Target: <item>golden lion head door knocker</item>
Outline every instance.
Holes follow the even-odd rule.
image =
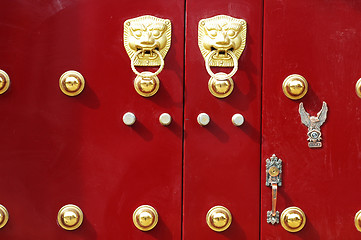
[[[152,96],[159,90],[159,80],[157,76],[162,70],[164,66],[164,59],[170,47],[171,41],[171,22],[167,19],[163,19],[148,15],[137,17],[138,18],[129,19],[124,22],[124,46],[131,60],[131,67],[133,71],[137,76],[134,81],[134,86],[136,90],[141,96],[148,97]],[[135,67],[137,66],[159,66],[159,69],[155,72],[150,72],[148,71],[138,72]]]
[[[247,25],[245,20],[239,19],[224,15],[219,15],[214,17],[200,20],[198,28],[198,44],[201,52],[205,60],[206,69],[211,77],[208,83],[209,90],[215,97],[224,98],[230,95],[233,89],[234,85],[233,81],[231,77],[238,71],[238,60],[244,50],[246,42]],[[233,70],[227,74],[223,72],[213,73],[210,67],[212,66],[219,67],[233,67]]]

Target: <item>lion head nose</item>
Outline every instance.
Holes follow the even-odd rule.
[[[216,44],[219,45],[227,45],[231,42],[230,41],[229,37],[225,34],[224,33],[222,34],[218,34],[216,39],[214,40],[216,40]]]
[[[154,44],[154,39],[152,38],[150,33],[145,33],[147,34],[143,34],[140,40],[140,43],[144,45],[150,45]]]

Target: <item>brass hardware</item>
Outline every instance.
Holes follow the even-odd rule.
[[[74,230],[78,228],[79,228],[83,221],[83,213],[79,207],[75,205],[71,204],[69,204],[64,206],[59,210],[57,218],[59,226],[66,230]]]
[[[355,215],[354,221],[356,229],[361,232],[361,210],[359,211],[358,211]]]
[[[361,77],[356,83],[355,88],[357,96],[361,98]]]
[[[240,114],[234,114],[232,117],[232,123],[236,126],[241,126],[244,122],[244,117]]]
[[[149,97],[154,95],[158,91],[160,83],[157,75],[161,72],[164,67],[164,59],[170,47],[171,41],[171,22],[167,19],[163,19],[148,15],[137,17],[138,18],[129,19],[124,22],[124,45],[128,55],[131,60],[131,69],[137,76],[134,81],[134,87],[139,94],[144,97]],[[139,72],[136,70],[135,66],[160,66],[158,70],[154,73],[149,71]]]
[[[297,74],[292,74],[287,77],[284,81],[282,85],[282,88],[285,95],[289,98],[293,100],[297,100],[302,98],[303,97],[304,97],[308,90],[308,83],[306,79],[302,76]]]
[[[199,125],[204,126],[208,125],[210,121],[210,118],[208,114],[204,113],[200,113],[197,117],[197,123],[198,121]]]
[[[159,68],[156,72],[148,72],[150,71],[139,72],[135,69],[134,62],[136,58],[141,52],[141,50],[137,51],[139,52],[136,52],[131,61],[131,67],[133,71],[137,76],[134,81],[134,86],[136,90],[141,96],[145,97],[149,97],[154,95],[159,89],[160,82],[157,76],[162,70],[164,67],[164,61],[162,57],[159,52],[160,51],[154,50],[153,50],[159,57],[161,60],[161,64]]]
[[[214,17],[200,20],[198,27],[198,44],[205,61],[206,70],[211,77],[208,83],[208,88],[212,95],[218,98],[224,98],[228,96],[232,93],[234,87],[234,83],[231,77],[238,71],[238,60],[242,53],[245,47],[246,41],[247,24],[245,20],[239,19],[224,15],[219,15]],[[227,74],[223,72],[213,73],[210,68],[211,66],[224,67],[233,67],[233,70]]]
[[[134,124],[136,120],[136,118],[134,114],[130,112],[128,112],[124,114],[123,117],[123,121],[125,125],[130,126]]]
[[[228,74],[221,72],[223,74],[219,75],[219,73],[215,74],[211,71],[210,66],[211,61],[213,57],[218,52],[215,50],[213,50],[208,56],[206,59],[205,63],[206,69],[208,73],[211,77],[220,81],[229,79],[230,78],[237,72],[238,68],[238,60],[235,55],[232,51],[228,51],[227,54],[229,54],[231,57],[233,61],[233,67],[232,71]]]
[[[148,231],[152,229],[157,225],[158,219],[158,214],[156,210],[152,207],[148,205],[142,205],[135,210],[133,214],[133,222],[134,224],[139,230],[144,231]]]
[[[163,19],[148,15],[135,18],[129,19],[124,22],[124,45],[127,53],[131,60],[132,58],[135,66],[160,66],[162,59],[164,59],[170,47],[171,43],[171,23],[169,19]],[[154,50],[158,50],[160,54],[154,54]],[[141,54],[136,54],[140,49]]]
[[[302,101],[299,106],[299,113],[301,118],[301,122],[307,127],[308,127],[308,146],[311,148],[318,148],[322,147],[321,129],[320,128],[325,121],[326,121],[328,109],[326,102],[323,102],[322,109],[318,112],[317,116],[311,116],[305,111]]]
[[[230,211],[226,208],[222,206],[216,206],[211,208],[208,212],[206,216],[206,221],[209,227],[213,230],[219,232],[226,231],[224,230],[228,229],[231,224],[232,220],[232,216]]]
[[[239,19],[224,15],[220,15],[209,18],[200,20],[198,27],[198,44],[201,52],[206,62],[207,61],[207,57],[214,49],[216,52],[216,54],[212,56],[209,62],[209,66],[226,67],[232,67],[235,61],[227,54],[231,51],[235,56],[237,61],[245,48],[246,40],[247,24],[245,20]]]
[[[0,228],[3,228],[7,223],[9,219],[9,214],[6,208],[2,205],[0,205]]]
[[[267,211],[267,223],[269,223],[274,224],[279,223],[279,213],[276,209],[277,199],[277,192],[278,186],[282,186],[282,160],[278,158],[274,153],[269,159],[266,159],[266,186],[271,186],[272,188],[272,209],[271,211]]]
[[[211,77],[208,83],[208,88],[212,95],[218,98],[224,98],[230,95],[232,92],[234,88],[234,83],[232,79],[233,78],[230,78],[222,80],[216,79],[219,78],[223,78],[228,74],[221,72],[216,74],[215,73],[215,77]]]
[[[170,125],[170,124],[172,120],[171,116],[167,113],[162,113],[164,114],[161,114],[159,118],[159,122],[164,126],[166,126]]]
[[[1,70],[0,71],[0,94],[1,94],[5,93],[8,89],[10,85],[10,79],[8,75],[5,71]]]
[[[301,230],[302,230],[306,223],[306,217],[304,213],[300,208],[296,207],[289,207],[282,212],[281,217],[281,224],[284,229],[290,232],[297,232]]]
[[[134,87],[138,94],[139,94],[144,97],[150,97],[157,93],[157,92],[159,89],[160,84],[159,79],[157,76],[147,77],[143,77],[139,75],[135,78],[134,83]],[[142,74],[145,73],[151,73],[149,72],[142,72]]]
[[[84,78],[80,73],[76,71],[71,70],[62,74],[59,80],[59,85],[62,92],[68,96],[76,96],[80,94],[83,90],[85,86],[85,82]]]

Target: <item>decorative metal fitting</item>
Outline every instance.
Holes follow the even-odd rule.
[[[272,188],[272,209],[271,211],[267,211],[267,223],[269,223],[274,224],[279,223],[279,213],[276,209],[277,199],[277,190],[278,186],[282,186],[282,160],[278,158],[274,153],[271,158],[267,159],[266,160],[266,186],[271,186]]]
[[[75,205],[71,204],[69,204],[64,206],[59,210],[57,219],[60,227],[66,230],[74,230],[80,227],[83,221],[83,213],[79,207]]]
[[[169,19],[163,19],[148,15],[144,15],[136,18],[129,19],[124,22],[124,46],[129,57],[133,60],[134,66],[160,66],[162,59],[164,59],[170,47],[171,43],[171,23]],[[155,54],[154,50],[158,50],[161,55]],[[136,54],[139,50],[141,53]]]
[[[208,212],[206,216],[206,221],[208,226],[213,230],[217,232],[221,232],[226,230],[227,229],[228,229],[231,224],[232,220],[232,216],[231,213],[226,207],[222,206],[216,206],[211,208]]]
[[[309,144],[307,145],[311,148],[318,148],[322,147],[321,139],[321,130],[320,128],[325,121],[326,121],[328,109],[326,102],[323,102],[322,109],[317,114],[317,116],[311,116],[305,111],[302,101],[299,106],[299,113],[301,118],[301,122],[307,127],[308,127],[308,134],[307,132]]]
[[[147,205],[142,205],[135,210],[133,214],[133,222],[134,224],[139,230],[144,231],[149,231],[151,230],[157,225],[158,221],[158,214],[156,210],[151,206]]]
[[[170,47],[171,41],[171,22],[167,19],[163,19],[148,15],[143,16],[127,20],[124,23],[124,46],[128,55],[131,60],[131,69],[137,76],[134,81],[134,87],[139,94],[144,97],[149,97],[154,95],[158,91],[160,83],[157,75],[161,72],[164,67],[164,59]],[[150,71],[138,72],[134,66],[160,66],[156,72],[148,72]]]
[[[3,228],[7,223],[9,219],[9,214],[6,208],[2,205],[0,205],[0,228]]]
[[[10,85],[10,79],[8,75],[5,71],[1,70],[0,71],[0,94],[1,94],[5,93],[8,89]]]
[[[130,112],[128,112],[124,114],[123,117],[123,123],[128,126],[132,126],[136,121],[136,115],[135,117],[134,113]]]
[[[306,223],[306,216],[305,214],[300,208],[296,207],[289,207],[282,212],[281,217],[281,224],[284,229],[289,232],[297,232],[301,230],[302,230]]]
[[[59,80],[59,86],[61,90],[65,95],[70,96],[76,96],[80,94],[84,89],[85,85],[85,81],[84,78],[81,73],[71,70],[62,74]]]
[[[232,121],[233,125],[237,126],[237,127],[242,125],[244,123],[244,119],[243,115],[242,115],[238,113],[236,115],[235,113],[232,117]]]
[[[284,93],[289,99],[296,100],[300,99],[305,96],[308,90],[308,83],[306,79],[302,76],[298,74],[292,74],[287,77],[284,81],[282,85],[282,88]]]
[[[361,231],[361,210],[359,211],[355,214],[354,223],[356,228],[360,233]]]
[[[197,117],[197,121],[200,126],[205,126],[209,124],[211,119],[210,118],[208,114],[204,113],[200,113]]]
[[[170,114],[166,113],[162,113],[159,118],[159,123],[160,121],[161,125],[166,126],[170,125],[172,121],[172,118]]]
[[[355,89],[356,93],[359,98],[361,98],[361,78],[356,82]]]
[[[214,17],[200,20],[198,27],[198,44],[205,61],[206,70],[211,77],[208,83],[208,88],[212,95],[218,98],[224,98],[228,96],[232,93],[234,87],[234,83],[231,77],[238,71],[238,60],[245,47],[246,41],[247,24],[245,20],[239,19],[224,15],[219,15]],[[213,73],[210,68],[211,66],[222,67],[233,67],[233,70],[227,74],[223,72]]]

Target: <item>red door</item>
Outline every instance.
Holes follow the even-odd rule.
[[[359,66],[361,47],[359,43],[360,38],[361,4],[357,1],[316,1],[265,1],[264,36],[264,54],[262,130],[262,142],[261,207],[261,239],[359,239],[361,234],[355,229],[354,216],[361,209],[360,196],[357,185],[361,181],[360,148],[360,116],[359,107],[361,100],[355,93],[355,85],[360,76]],[[286,208],[295,206],[303,210],[306,216],[306,226],[298,233],[288,233],[279,225],[266,224],[266,212],[271,209],[271,189],[263,185],[266,181],[265,162],[273,153],[283,160],[283,182],[278,192],[277,209],[280,213]],[[328,107],[327,119],[321,127],[322,139],[322,148],[309,148],[307,138],[308,128],[302,124],[298,110],[300,102],[311,116],[315,116],[321,109],[324,100]],[[300,74],[308,81],[309,91],[301,100],[290,100],[282,93],[282,82],[290,74]]]
[[[359,158],[359,121],[358,104],[361,100],[355,93],[355,85],[360,76],[358,69],[361,5],[355,1],[344,0],[324,1],[257,1],[251,0],[201,1],[132,1],[96,0],[26,1],[1,1],[0,31],[0,68],[10,76],[10,88],[0,95],[1,123],[1,187],[0,202],[9,212],[9,221],[0,231],[0,239],[186,239],[356,239],[359,234],[354,225],[355,214],[361,209],[355,184],[361,180]],[[209,76],[198,42],[199,21],[223,14],[247,22],[245,47],[238,61],[238,70],[233,77],[234,90],[227,98],[214,97],[208,89]],[[171,45],[164,59],[164,68],[159,75],[160,89],[153,97],[142,97],[135,91],[133,82],[136,75],[131,68],[131,60],[124,46],[124,21],[146,15],[171,20]],[[272,209],[271,188],[266,186],[266,160],[275,154],[283,161],[282,186],[278,186],[276,210],[281,214],[286,208],[295,206],[303,210],[307,220],[303,230],[290,234],[279,224],[267,224],[267,211]],[[325,101],[328,107],[327,119],[320,129],[322,134],[322,148],[308,148],[308,128],[302,124],[298,110],[300,102],[311,116],[315,116]],[[77,230],[67,231],[57,225],[58,211],[67,204],[74,204],[82,210],[85,218]],[[299,74],[306,78],[309,86],[308,93],[299,100],[291,100],[282,93],[282,81],[291,74]],[[76,70],[85,78],[85,88],[78,96],[69,97],[59,89],[59,77],[68,70]],[[153,206],[159,217],[156,227],[150,231],[141,231],[133,225],[133,212],[142,205]],[[212,230],[207,224],[209,209],[222,206],[228,210],[230,215],[214,215],[213,226],[232,220],[229,228],[220,232]],[[137,121],[129,126],[124,124],[123,115],[131,112]],[[172,120],[169,126],[160,124],[159,116],[168,113]],[[231,122],[234,114],[241,114],[245,121],[237,127]],[[200,114],[210,117],[210,122],[202,127],[197,121]],[[158,67],[136,66],[136,71],[157,71]],[[230,73],[231,68],[212,67],[210,71]],[[80,217],[70,215],[64,218],[70,225]],[[149,33],[149,26],[142,24],[142,31]],[[139,221],[150,219],[146,212]],[[6,88],[3,80],[0,84],[0,92]],[[0,213],[0,227],[5,218]]]
[[[261,84],[262,18],[262,1],[238,1],[187,1],[186,50],[185,97],[184,193],[183,201],[184,209],[184,239],[257,239],[259,234],[259,188],[260,180],[259,176],[260,162],[260,116]],[[208,82],[210,77],[205,68],[205,62],[198,46],[198,25],[200,21],[218,15],[226,15],[240,19],[244,19],[247,23],[247,33],[246,46],[238,62],[240,68],[232,78],[234,82],[233,92],[226,98],[218,98],[212,95],[208,88]],[[209,228],[206,221],[207,212],[215,206],[221,206],[228,209],[232,217],[232,222],[229,228],[221,232],[214,231]],[[217,29],[218,35],[213,40],[212,44],[216,46],[221,34],[228,34],[228,27],[219,21],[211,24],[216,26],[211,31]],[[203,113],[207,114],[210,118],[209,124],[205,126],[200,126],[197,121],[197,117]],[[240,126],[233,125],[231,117],[236,114],[241,114],[244,118],[244,123]],[[211,71],[215,73],[221,72],[230,73],[232,68],[211,67]]]
[[[184,2],[144,1],[136,3],[129,1],[64,1],[4,1],[0,3],[3,13],[0,18],[2,36],[0,42],[0,68],[8,73],[12,83],[9,90],[0,96],[1,122],[1,180],[2,184],[0,202],[9,211],[10,220],[0,232],[0,239],[181,239],[181,233],[183,89]],[[134,90],[133,81],[136,76],[131,70],[130,61],[123,44],[123,25],[126,20],[148,14],[170,19],[172,26],[172,40],[171,47],[165,59],[165,67],[159,76],[161,83],[158,93],[151,98],[143,98]],[[67,204],[76,204],[84,214],[84,222],[78,230],[67,231],[57,226],[57,215],[60,208]],[[85,79],[85,89],[79,96],[68,97],[59,90],[59,77],[68,70],[75,70],[81,73]],[[157,227],[149,232],[142,232],[135,227],[132,220],[133,211],[141,205],[149,205],[155,208],[159,216]],[[136,123],[130,127],[123,123],[122,118],[129,111],[136,116]],[[170,126],[164,126],[159,123],[159,115],[166,112],[173,118]],[[137,67],[137,71],[144,71],[144,67]],[[156,67],[147,70],[155,71]]]

